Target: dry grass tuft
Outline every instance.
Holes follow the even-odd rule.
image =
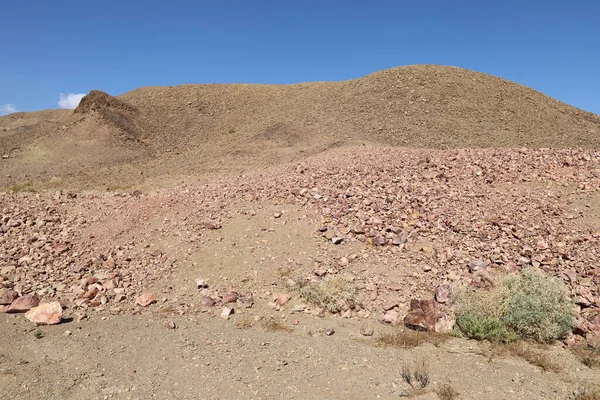
[[[250,328],[252,327],[254,323],[253,319],[248,318],[244,318],[239,320],[236,322],[236,327],[239,329],[245,330]]]
[[[449,383],[445,383],[440,386],[436,391],[436,393],[441,400],[453,400],[457,398],[459,394],[457,390]]]
[[[413,390],[420,390],[424,389],[429,385],[430,381],[430,376],[429,367],[426,361],[423,359],[416,363],[414,370],[406,363],[403,364],[401,374],[406,383],[410,385]]]
[[[293,329],[285,325],[280,321],[276,320],[272,318],[269,318],[263,322],[263,327],[268,331],[273,332],[277,331],[281,331],[289,333],[293,332]]]
[[[430,343],[437,346],[449,339],[449,335],[432,332],[424,332],[408,330],[402,330],[404,329],[391,333],[384,334],[376,340],[379,345],[394,347],[399,347],[405,349],[409,349],[421,346],[426,343]]]
[[[588,345],[582,345],[575,347],[571,350],[580,360],[583,364],[590,368],[600,368],[600,347],[596,347]]]
[[[518,341],[505,344],[497,344],[491,347],[489,355],[490,360],[494,357],[506,357],[513,356],[521,358],[525,360],[531,364],[540,368],[544,371],[558,373],[562,371],[562,367],[558,364],[541,349],[535,348],[524,342]]]
[[[316,282],[306,282],[300,285],[300,294],[309,302],[324,309],[329,312],[334,314],[339,312],[346,306],[353,306],[356,301],[357,290],[353,283],[341,277],[333,277],[333,278]]]
[[[25,192],[34,193],[37,191],[32,187],[31,183],[22,183],[24,184],[19,184],[9,187],[9,190],[13,192]]]

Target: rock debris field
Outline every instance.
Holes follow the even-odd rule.
[[[405,315],[411,299],[432,299],[434,294],[458,281],[476,284],[502,271],[515,271],[533,265],[566,282],[578,307],[577,337],[571,340],[598,340],[600,333],[599,259],[600,255],[600,233],[596,211],[600,210],[600,153],[585,150],[410,150],[381,148],[373,149],[349,149],[282,168],[146,193],[5,193],[1,195],[0,258],[1,311],[9,313],[24,312],[42,303],[61,302],[65,317],[81,319],[97,313],[139,313],[170,301],[164,282],[192,264],[191,255],[224,239],[217,234],[237,215],[250,217],[266,204],[274,208],[296,207],[313,228],[307,235],[321,246],[314,263],[300,263],[292,257],[280,260],[280,269],[290,268],[298,273],[293,277],[279,276],[282,289],[294,293],[294,278],[317,282],[348,275],[358,288],[360,301],[336,311],[342,318],[369,318],[394,324]],[[191,307],[197,311],[222,315],[263,300],[272,306],[281,306],[281,299],[268,297],[270,281],[252,291],[241,282],[237,288],[190,281],[189,286],[195,286],[201,295]],[[380,266],[407,272],[401,281],[386,278]],[[158,237],[169,241],[169,246],[160,249],[153,245]],[[352,265],[373,264],[373,268],[359,273]],[[334,255],[346,247],[355,251],[338,258]],[[271,220],[286,219],[285,213],[274,211]],[[322,315],[328,310],[306,307],[308,311]]]

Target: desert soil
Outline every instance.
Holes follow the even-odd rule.
[[[600,118],[505,80],[454,68],[418,66],[385,71],[353,81],[276,86],[264,85],[189,85],[171,88],[144,88],[116,97],[93,91],[74,112],[54,110],[0,117],[0,212],[0,309],[7,312],[12,298],[32,296],[44,303],[59,301],[63,311],[61,324],[38,327],[21,313],[0,312],[0,399],[80,399],[383,398],[448,399],[441,389],[452,387],[461,399],[573,399],[583,388],[600,384],[600,370],[583,364],[574,351],[578,346],[600,346],[600,154],[597,141]],[[402,325],[412,300],[438,301],[435,330],[447,331],[452,325],[452,304],[434,293],[480,283],[483,270],[491,281],[499,274],[534,267],[565,282],[577,306],[577,327],[565,341],[546,346],[523,344],[536,358],[499,350],[489,344],[441,334],[420,334],[418,345],[391,345],[385,335],[418,335]],[[402,379],[403,368],[416,368],[424,362],[430,383],[419,391]],[[468,265],[482,266],[476,275]]]

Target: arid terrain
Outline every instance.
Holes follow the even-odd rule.
[[[427,65],[395,68],[350,81],[275,85],[192,85],[142,88],[116,97],[94,90],[73,110],[50,110],[0,116],[0,387],[0,399],[279,399],[387,399],[405,397],[424,399],[591,399],[600,379],[600,118],[507,80],[457,68]],[[463,287],[495,286],[500,276],[532,268],[564,282],[576,312],[572,333],[550,345],[525,341],[506,345],[468,339],[456,334],[453,293]],[[20,311],[58,300],[62,323],[38,326]]]

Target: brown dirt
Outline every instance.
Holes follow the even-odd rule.
[[[13,187],[0,195],[0,287],[64,304],[64,321],[61,325],[37,328],[21,315],[0,314],[0,399],[50,399],[397,398],[404,395],[428,400],[458,392],[458,399],[571,399],[584,388],[600,384],[598,370],[566,345],[592,352],[600,343],[600,206],[600,156],[599,148],[600,117],[572,108],[527,88],[500,79],[455,68],[418,66],[383,71],[354,81],[289,85],[187,85],[170,88],[142,88],[116,98],[95,90],[73,111],[57,110],[0,117],[0,151],[10,157],[0,160],[0,187]],[[487,263],[491,274],[533,266],[563,280],[578,303],[578,328],[570,339],[545,348],[526,344],[501,348],[463,339],[404,331],[380,322],[390,309],[403,319],[411,299],[431,299],[437,285],[476,284],[467,264],[474,259]],[[424,391],[415,391],[403,379],[402,370],[424,365],[431,382]],[[134,303],[142,292],[151,292],[157,301],[146,308]],[[345,299],[325,312],[332,293]],[[227,320],[220,316],[224,306],[236,310]],[[450,318],[452,308],[440,303],[441,313]],[[197,288],[196,279],[203,278],[208,288]]]
[[[293,161],[334,148],[363,143],[383,145],[438,148],[489,147],[600,147],[600,117],[569,106],[526,87],[495,77],[458,68],[425,65],[395,68],[345,82],[320,82],[289,85],[189,85],[141,88],[115,98],[99,91],[92,91],[75,111],[56,110],[33,113],[18,113],[0,118],[0,154],[11,156],[0,163],[0,188],[31,181],[37,187],[115,188],[122,187],[163,186],[189,177],[220,171],[240,171]]]

